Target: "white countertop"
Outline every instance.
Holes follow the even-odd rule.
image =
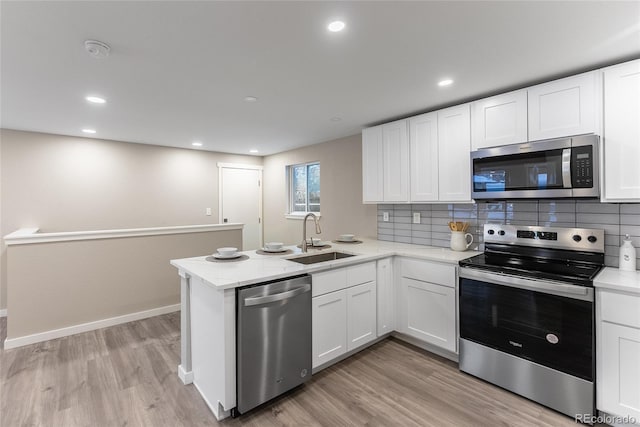
[[[332,247],[322,250],[310,249],[308,254],[337,250],[356,255],[351,257],[333,261],[329,261],[308,265],[301,264],[288,260],[303,255],[300,249],[294,246],[287,246],[295,253],[284,255],[258,255],[255,250],[241,252],[250,259],[234,262],[214,263],[206,260],[209,255],[190,258],[171,260],[171,265],[188,274],[202,278],[206,282],[218,289],[228,289],[286,277],[296,275],[343,267],[396,255],[453,264],[457,265],[460,260],[479,254],[477,251],[458,252],[445,248],[389,242],[369,239],[362,239],[363,243],[357,244],[328,242]]]
[[[624,271],[611,267],[605,267],[596,277],[594,280],[594,286],[597,288],[608,289],[638,294],[640,295],[640,271]]]

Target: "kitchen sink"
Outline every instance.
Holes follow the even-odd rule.
[[[288,259],[291,261],[307,265],[322,262],[341,259],[351,257],[355,255],[346,253],[341,252],[334,251],[328,252],[304,256]]]

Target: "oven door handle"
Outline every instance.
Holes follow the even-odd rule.
[[[506,286],[516,288],[541,292],[576,299],[588,301],[593,301],[593,290],[592,288],[575,285],[569,285],[536,279],[536,280],[527,279],[510,275],[491,272],[485,272],[463,267],[459,269],[459,277],[469,279],[481,281],[488,283]]]

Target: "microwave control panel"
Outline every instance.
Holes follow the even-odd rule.
[[[586,146],[582,146],[572,147],[571,154],[571,162],[572,188],[593,188],[593,156],[592,152],[593,148],[590,144]]]

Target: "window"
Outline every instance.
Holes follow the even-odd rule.
[[[316,162],[304,164],[287,166],[288,179],[289,205],[289,214],[295,216],[301,216],[309,212],[320,213],[320,164]]]

